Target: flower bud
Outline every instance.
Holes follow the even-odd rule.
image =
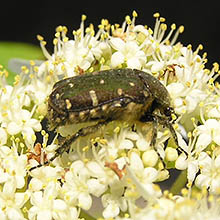
[[[173,161],[177,160],[178,156],[178,153],[176,149],[171,147],[167,147],[165,151],[165,155],[167,160],[169,161]]]
[[[158,160],[158,155],[156,151],[152,149],[152,150],[145,151],[142,156],[142,160],[145,166],[149,166],[151,167],[155,166]]]

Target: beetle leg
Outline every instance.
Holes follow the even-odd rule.
[[[43,164],[40,164],[34,167],[30,168],[29,172],[30,171],[31,171],[42,166],[46,165],[50,163],[56,158],[63,154],[65,152],[69,151],[72,143],[76,141],[79,137],[86,136],[93,133],[97,130],[101,128],[103,126],[107,124],[113,120],[111,119],[107,119],[107,120],[99,122],[97,124],[83,128],[82,128],[77,132],[71,136],[66,138],[65,140],[60,147],[55,150],[55,152],[54,156],[47,161]]]
[[[152,136],[150,146],[155,146],[157,137],[157,130],[158,122],[157,117],[152,117],[152,126],[153,124],[152,131]]]
[[[189,154],[183,149],[179,146],[178,141],[177,135],[173,127],[172,123],[171,123],[167,120],[164,118],[157,115],[153,116],[156,118],[157,118],[158,122],[168,128],[173,138],[176,145],[177,145],[177,149],[178,153],[182,153],[182,152],[186,154],[187,155]]]

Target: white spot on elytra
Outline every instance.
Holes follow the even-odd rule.
[[[98,100],[96,94],[97,93],[93,90],[90,90],[89,93],[92,100],[92,104],[93,106],[97,106],[98,104]]]
[[[69,99],[67,99],[65,100],[66,104],[66,108],[69,109],[73,106],[72,105]]]

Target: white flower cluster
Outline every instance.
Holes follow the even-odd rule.
[[[194,52],[191,45],[186,46],[176,42],[179,34],[183,32],[183,25],[178,28],[173,23],[168,34],[166,34],[167,26],[163,17],[155,13],[156,22],[154,30],[142,25],[135,25],[137,14],[134,10],[132,19],[127,15],[124,22],[120,27],[118,24],[112,25],[106,19],[102,20],[97,33],[95,33],[93,25],[85,28],[86,15],[82,15],[82,21],[79,29],[73,32],[74,39],[67,38],[67,28],[63,26],[57,27],[54,42],[54,53],[50,56],[45,47],[46,43],[42,37],[38,36],[44,54],[47,60],[38,67],[31,60],[29,69],[22,67],[21,75],[17,75],[13,86],[9,85],[6,81],[7,72],[1,66],[0,77],[0,185],[0,219],[56,220],[75,219],[82,219],[84,210],[93,217],[87,219],[115,219],[119,220],[146,219],[219,219],[220,166],[220,85],[215,81],[219,74],[218,64],[214,62],[212,70],[205,69],[206,53],[200,56],[201,44]],[[149,123],[144,124],[138,123],[131,126],[125,122],[114,121],[98,132],[88,137],[83,137],[76,141],[71,152],[62,154],[52,162],[51,166],[43,166],[30,172],[30,167],[43,163],[53,156],[58,145],[55,140],[48,146],[48,134],[41,127],[40,122],[46,114],[47,97],[51,91],[53,84],[62,78],[113,68],[135,68],[151,74],[161,81],[170,93],[172,104],[177,115],[175,128],[182,153],[177,150],[169,132],[159,125],[155,148],[150,145],[153,126]],[[186,188],[179,189],[179,195],[173,196],[172,192],[164,191],[155,183],[169,179],[169,168],[187,171],[187,178],[179,180],[186,183]],[[74,125],[65,125],[56,130],[63,136],[70,135],[79,128]],[[35,144],[36,138],[35,131],[41,131],[43,138],[43,144]],[[193,187],[197,187],[197,191],[193,191]]]

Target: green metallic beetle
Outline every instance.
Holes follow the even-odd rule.
[[[68,137],[56,151],[54,156],[44,164],[48,164],[63,153],[68,152],[72,143],[78,138],[93,133],[104,125],[105,125],[114,120],[121,120],[134,122],[137,121],[153,122],[153,134],[151,144],[153,146],[155,145],[157,134],[157,127],[158,123],[161,124],[169,129],[176,144],[178,145],[176,133],[172,125],[172,113],[174,113],[171,103],[170,96],[164,85],[157,79],[153,76],[142,71],[134,69],[111,69],[77,76],[64,79],[58,82],[54,85],[53,90],[48,99],[48,111],[47,118],[49,122],[50,131],[58,127],[64,125],[95,121],[97,124],[82,128],[74,134]],[[36,167],[42,166],[41,164]],[[34,166],[31,170],[35,168]]]

